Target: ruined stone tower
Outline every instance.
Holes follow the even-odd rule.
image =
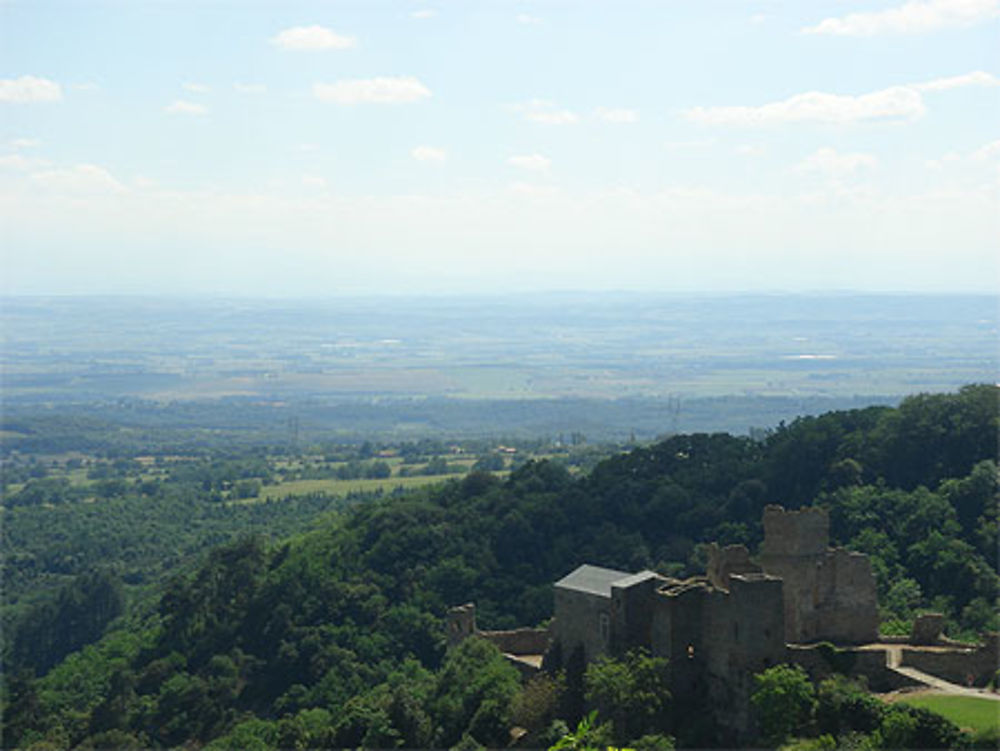
[[[448,646],[453,647],[460,643],[470,636],[477,632],[475,603],[467,603],[466,604],[450,608],[447,614],[446,633]]]
[[[862,643],[876,641],[878,636],[878,617],[875,582],[867,556],[841,548],[829,549],[829,513],[823,508],[806,508],[796,511],[785,511],[781,506],[770,505],[765,508],[763,517],[764,537],[760,558],[764,573],[783,579],[785,638],[790,643],[826,640],[842,643]]]

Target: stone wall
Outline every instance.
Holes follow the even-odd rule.
[[[753,732],[749,701],[753,675],[784,660],[784,646],[781,602],[782,586],[780,580],[760,574],[730,574],[728,591],[711,585],[708,579],[700,577],[681,582],[672,581],[657,592],[650,632],[652,654],[670,658],[671,690],[676,695],[701,697],[704,707],[715,714],[716,721],[735,739],[750,737]]]
[[[915,645],[931,645],[936,644],[940,641],[946,621],[945,616],[940,613],[925,613],[916,616],[913,621],[910,642]]]
[[[613,653],[622,654],[633,648],[644,647],[649,648],[651,641],[651,624],[655,605],[657,588],[666,582],[666,579],[651,572],[644,572],[623,579],[613,584],[611,590],[612,641],[610,647]]]
[[[543,628],[518,628],[520,629],[497,631],[477,631],[476,635],[491,642],[502,652],[514,655],[542,655],[548,650],[551,640],[550,630]]]
[[[761,551],[763,556],[809,556],[822,555],[827,549],[829,538],[829,516],[825,509],[814,507],[805,508],[795,511],[787,511],[781,506],[772,504],[765,507],[762,519],[765,536]]]
[[[911,686],[919,686],[921,683],[888,669],[887,664],[887,656],[885,650],[863,650],[852,648],[831,649],[829,644],[798,645],[789,643],[786,648],[785,662],[802,666],[813,681],[818,682],[837,673],[857,678],[862,676],[871,690],[879,692],[885,692]]]
[[[558,641],[564,661],[568,659],[578,648],[582,650],[582,657],[585,664],[608,652],[610,644],[610,598],[598,595],[564,590],[556,588],[554,594],[555,616],[553,628],[553,637]]]
[[[809,632],[817,638],[842,643],[865,643],[877,640],[879,623],[876,586],[869,559],[866,555],[839,548],[827,552],[820,562],[817,572],[817,588],[819,596],[813,612],[806,620]]]
[[[924,649],[903,647],[901,664],[921,671],[959,685],[981,687],[985,686],[1000,668],[1000,651],[996,633],[985,636],[985,642],[976,647],[967,649],[953,648]]]
[[[878,617],[875,582],[867,556],[842,549],[828,549],[829,516],[825,509],[811,508],[787,512],[779,506],[768,505],[763,516],[765,535],[760,561],[763,572],[783,579],[785,640],[792,643],[828,640],[847,643],[864,643],[878,639]]]

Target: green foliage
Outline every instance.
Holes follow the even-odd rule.
[[[511,702],[511,722],[515,725],[523,728],[536,737],[546,729],[556,720],[560,697],[565,689],[563,676],[554,677],[544,674],[539,674],[526,682]]]
[[[31,667],[42,674],[70,653],[99,638],[109,624],[123,612],[125,603],[122,581],[108,570],[100,569],[79,576],[62,588],[54,600],[44,602],[31,608],[20,621],[9,646],[11,663],[17,667]]]
[[[227,733],[217,738],[205,747],[205,751],[271,751],[278,748],[279,728],[276,723],[255,718],[251,718],[238,723]]]
[[[824,641],[817,644],[816,649],[824,661],[830,668],[834,672],[841,675],[847,675],[851,673],[855,663],[857,655],[853,650],[841,650],[831,643]]]
[[[637,739],[630,744],[630,747],[636,751],[673,751],[675,748],[675,741],[672,736],[660,734],[647,734]]]
[[[944,749],[963,748],[967,746],[968,740],[958,727],[942,716],[926,709],[899,704],[893,704],[886,708],[880,726],[873,736],[877,745],[887,749],[919,748],[924,749]]]
[[[835,738],[829,734],[825,734],[814,738],[800,738],[781,745],[779,751],[835,751],[839,747]]]
[[[609,718],[613,727],[613,740],[621,745],[641,736],[667,732],[670,728],[670,693],[668,689],[667,662],[665,658],[653,657],[645,650],[630,651],[622,660],[602,656],[587,666],[584,677],[585,699],[603,717]]]
[[[815,710],[815,720],[820,733],[827,733],[837,737],[853,732],[862,733],[870,733],[878,728],[885,711],[885,704],[866,691],[864,687],[857,682],[839,674],[820,682],[817,692],[817,704]]]
[[[610,747],[610,723],[598,724],[598,712],[594,710],[581,719],[574,731],[565,733],[548,751],[598,751]]]
[[[763,738],[775,743],[781,743],[794,733],[806,727],[817,703],[813,687],[804,671],[800,666],[776,665],[754,676],[754,688],[751,695],[751,702],[757,714]]]
[[[440,622],[448,605],[475,600],[481,626],[494,629],[541,622],[552,614],[551,583],[583,561],[628,570],[650,566],[685,576],[698,566],[699,542],[714,539],[757,544],[763,503],[781,500],[792,506],[817,500],[830,509],[834,538],[871,554],[886,615],[904,621],[929,604],[941,605],[962,629],[994,625],[996,512],[995,466],[978,433],[992,420],[975,414],[983,386],[970,391],[908,401],[904,420],[888,407],[832,414],[784,425],[762,442],[725,435],[682,435],[603,461],[587,476],[574,476],[556,462],[525,462],[504,479],[482,472],[403,496],[355,498],[345,511],[303,532],[313,518],[341,503],[325,497],[252,504],[231,503],[255,478],[321,471],[286,461],[279,466],[246,449],[162,467],[162,474],[141,479],[133,462],[107,462],[91,482],[124,481],[124,495],[95,501],[21,505],[4,511],[6,623],[56,623],[60,587],[66,586],[66,614],[85,601],[85,578],[103,565],[139,593],[134,610],[91,646],[69,654],[42,677],[12,672],[4,696],[4,728],[11,743],[193,745],[280,747],[506,745],[512,722],[529,729],[535,743],[551,742],[562,732],[557,686],[538,681],[522,687],[514,670],[487,643],[473,639],[445,655]],[[824,683],[815,698],[801,673],[761,675],[753,698],[766,730],[776,742],[814,722],[819,730],[855,747],[923,732],[959,744],[947,726],[919,714],[888,718],[856,686]],[[663,748],[670,714],[661,661],[635,654],[594,664],[588,672],[588,695],[607,722],[574,734],[571,743]],[[938,442],[931,450],[895,434],[913,421]],[[22,662],[56,660],[23,638]],[[936,450],[947,460],[912,470],[894,466],[895,461],[925,461]],[[420,445],[409,456],[441,455],[446,446]],[[363,467],[360,450],[351,449],[335,459]],[[847,670],[846,658],[830,648],[833,669]],[[87,639],[97,639],[110,621],[98,618]],[[932,417],[953,426],[954,432],[931,431]],[[246,531],[293,537],[279,544]],[[17,482],[49,480],[24,469]],[[226,543],[200,560],[197,554],[213,543]]]
[[[519,674],[502,656],[496,647],[482,639],[470,638],[448,653],[437,678],[435,691],[431,701],[431,707],[440,724],[438,743],[449,747],[467,734],[486,746],[505,745],[509,739],[507,735],[510,705],[520,688]]]

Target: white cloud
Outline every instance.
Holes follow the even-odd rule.
[[[541,18],[522,13],[517,15],[515,19],[520,25],[538,25],[544,22]]]
[[[519,104],[512,107],[516,111],[521,112],[526,120],[548,125],[561,125],[574,124],[579,121],[579,116],[571,111],[557,108],[553,103],[546,100],[532,99],[525,103]]]
[[[302,183],[305,187],[322,189],[327,187],[327,180],[320,176],[307,175],[302,177]]]
[[[858,96],[840,95],[821,92],[808,92],[795,95],[787,99],[758,106],[735,106],[693,107],[684,113],[689,120],[711,125],[766,125],[791,122],[850,123],[859,121],[911,120],[924,115],[925,107],[920,93],[910,87],[897,86]]]
[[[352,37],[340,35],[325,27],[317,25],[287,28],[270,39],[271,44],[282,49],[296,51],[308,51],[332,49],[348,49],[356,46],[356,40]]]
[[[947,152],[939,158],[925,161],[925,166],[930,169],[939,170],[953,165],[982,163],[1000,159],[1000,138],[984,145],[970,153],[964,154],[954,151]]]
[[[125,186],[115,178],[105,169],[99,166],[91,164],[79,164],[71,168],[50,170],[32,174],[31,179],[35,184],[54,191],[72,193],[118,193],[126,191]]]
[[[766,153],[766,149],[760,146],[747,144],[741,144],[734,149],[736,153],[743,156],[758,156]]]
[[[664,146],[667,150],[674,151],[680,151],[692,149],[699,149],[714,145],[717,139],[711,138],[706,139],[676,140],[664,142]]]
[[[0,79],[0,101],[15,103],[58,101],[62,99],[62,90],[59,84],[48,79],[29,75],[25,75],[15,79]]]
[[[507,163],[511,166],[530,171],[543,172],[548,170],[551,165],[551,160],[544,156],[536,153],[528,155],[518,155],[512,156],[507,159]]]
[[[832,17],[824,19],[818,25],[802,28],[802,33],[850,36],[871,36],[881,34],[917,34],[930,32],[945,28],[968,26],[1000,16],[1000,0],[912,0],[902,5],[880,11],[851,13],[842,17]]]
[[[622,108],[614,108],[598,107],[595,111],[595,115],[600,119],[608,122],[617,123],[636,123],[639,119],[639,115],[638,110]]]
[[[236,82],[238,83],[234,83],[234,90],[239,93],[244,94],[261,94],[266,93],[267,87],[263,84],[251,84]]]
[[[543,200],[556,198],[560,196],[560,192],[558,188],[550,185],[541,185],[523,182],[513,182],[508,187],[509,191],[517,196],[533,200]]]
[[[830,147],[823,147],[801,161],[794,169],[799,172],[808,173],[819,173],[832,178],[842,178],[848,176],[861,169],[874,167],[877,163],[876,157],[870,154],[862,153],[841,153]]]
[[[526,114],[526,119],[535,122],[548,125],[559,125],[574,124],[579,121],[579,117],[573,112],[566,110],[555,110],[551,111],[535,112]]]
[[[164,111],[171,114],[182,114],[203,115],[207,114],[208,110],[205,106],[200,104],[183,100],[176,100],[164,108]]]
[[[411,156],[418,161],[427,162],[441,162],[447,160],[447,154],[445,150],[440,148],[422,145],[412,149]]]
[[[38,147],[41,143],[39,139],[25,138],[16,138],[9,141],[10,146],[17,149]]]
[[[431,18],[437,15],[437,10],[426,8],[413,11],[409,14],[411,18],[422,20]]]
[[[414,77],[378,77],[369,79],[346,79],[330,84],[315,84],[312,89],[316,99],[347,105],[359,103],[392,103],[413,102],[431,96],[430,90]]]
[[[910,87],[919,91],[939,91],[972,86],[1000,86],[1000,79],[993,75],[982,71],[975,71],[966,74],[935,79],[923,83],[910,84]]]
[[[187,91],[200,94],[208,94],[211,90],[209,86],[200,83],[190,82],[186,82],[182,84],[182,88]]]
[[[1000,140],[996,140],[981,147],[971,154],[971,158],[977,161],[981,161],[993,159],[1000,157]]]
[[[19,154],[0,155],[0,169],[7,169],[19,171],[26,171],[39,165],[39,160],[29,158]]]
[[[750,17],[750,22],[755,25],[762,24],[767,18],[766,14],[762,13],[756,13]]]

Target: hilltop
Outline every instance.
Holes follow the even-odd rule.
[[[542,687],[521,682],[496,651],[476,643],[445,653],[442,622],[448,607],[474,599],[481,623],[490,629],[542,623],[552,615],[552,583],[582,563],[682,577],[704,570],[709,540],[759,547],[761,510],[771,502],[795,509],[818,504],[829,512],[831,541],[867,553],[873,565],[883,633],[902,633],[923,608],[943,612],[949,636],[966,639],[998,625],[993,603],[997,593],[997,389],[981,384],[954,393],[910,397],[898,407],[873,407],[802,418],[755,439],[724,434],[679,435],[605,460],[579,477],[553,461],[529,462],[503,478],[477,471],[440,486],[355,503],[312,530],[273,543],[254,536],[214,550],[199,567],[174,579],[109,625],[101,638],[36,678],[22,672],[9,678],[5,699],[6,744],[25,746],[43,739],[58,745],[168,746],[212,743],[212,747],[451,746],[467,738],[486,745],[507,744],[511,724],[525,726],[538,744],[576,722],[580,712],[550,696],[542,713],[528,713]],[[711,742],[712,728],[689,728],[684,717],[670,716],[663,727],[684,742]],[[95,584],[82,592],[109,592]]]

